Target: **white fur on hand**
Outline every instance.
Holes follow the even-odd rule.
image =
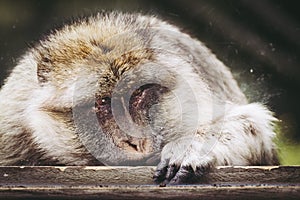
[[[198,137],[194,135],[185,137],[172,141],[165,145],[162,151],[161,156],[161,161],[158,166],[154,177],[157,182],[161,182],[164,184],[176,184],[186,181],[184,180],[193,176],[190,175],[194,175],[193,177],[202,176],[202,175],[213,161],[213,157],[212,157],[210,152],[213,144],[213,141],[206,143],[202,142]]]

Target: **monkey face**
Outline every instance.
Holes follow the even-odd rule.
[[[151,129],[151,122],[153,121],[153,117],[150,111],[152,106],[158,104],[163,94],[167,92],[167,88],[158,84],[146,84],[136,89],[132,92],[128,89],[123,90],[112,97],[108,96],[104,97],[97,96],[95,103],[95,111],[99,125],[105,134],[110,136],[114,144],[119,148],[128,154],[129,158],[133,153],[135,158],[139,156],[143,157],[158,150],[158,144],[155,137],[155,133]]]
[[[113,72],[110,66],[91,79],[89,85],[95,85],[94,89],[84,95],[79,90],[86,87],[86,83],[78,81],[79,84],[85,84],[79,86],[74,98],[73,116],[78,135],[84,145],[92,155],[102,162],[109,165],[120,164],[155,164],[154,157],[160,150],[163,144],[163,137],[160,132],[162,125],[158,129],[157,122],[162,117],[161,105],[164,101],[164,97],[168,95],[175,82],[170,79],[170,72],[165,69],[159,69],[158,65],[154,64],[152,60],[148,60],[133,66],[128,70],[117,76]],[[82,73],[80,77],[84,77]],[[88,98],[83,97],[88,96]]]

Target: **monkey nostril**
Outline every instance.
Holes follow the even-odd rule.
[[[125,142],[128,146],[129,147],[130,147],[136,151],[139,151],[138,145],[132,143],[128,141],[125,141]]]

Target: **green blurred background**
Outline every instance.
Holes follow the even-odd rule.
[[[282,164],[287,165],[300,165],[300,113],[300,17],[298,0],[208,0],[97,0],[51,0],[46,1],[32,0],[13,1],[9,0],[0,0],[0,84],[2,85],[5,78],[23,53],[55,28],[59,28],[65,23],[82,16],[87,16],[101,10],[116,10],[132,12],[140,12],[157,15],[181,27],[183,31],[187,32],[205,43],[232,70],[240,85],[247,95],[250,101],[259,101],[266,104],[269,108],[275,112],[280,121],[277,128],[278,136],[277,140]]]

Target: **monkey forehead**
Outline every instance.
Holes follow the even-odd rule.
[[[149,28],[154,18],[146,17],[139,15],[130,15],[112,13],[102,16],[92,17],[85,21],[80,21],[71,25],[66,26],[62,29],[49,36],[34,50],[34,54],[37,60],[38,66],[37,73],[40,82],[46,82],[53,79],[67,79],[75,72],[81,71],[77,68],[88,70],[94,73],[101,73],[106,70],[110,70],[117,79],[120,76],[126,71],[144,60],[151,59],[153,53],[150,47],[150,43],[153,32]]]

